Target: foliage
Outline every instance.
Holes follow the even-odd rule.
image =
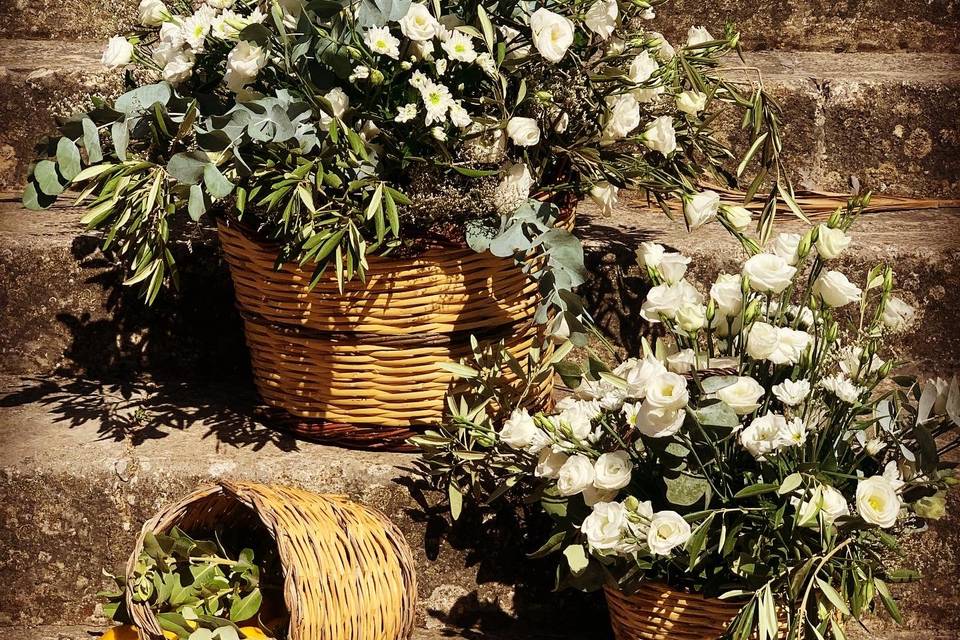
[[[830,267],[851,241],[846,233],[867,199],[858,199],[806,234],[780,234],[766,251],[747,259],[741,274],[720,276],[706,298],[684,277],[689,259],[647,242],[637,253],[653,285],[640,312],[649,321],[663,326],[666,337],[612,370],[592,356],[584,368],[562,360],[569,347],[528,366],[535,377],[554,371],[576,390],[550,413],[529,414],[493,380],[477,376],[483,367],[461,369],[475,383],[461,399],[452,401],[446,423],[413,441],[423,449],[422,469],[451,499],[454,515],[471,503],[484,505],[500,496],[514,496],[537,504],[555,520],[555,529],[533,557],[562,552],[557,585],[593,589],[608,581],[628,591],[641,579],[744,602],[726,637],[777,637],[777,615],[788,621],[790,637],[843,638],[842,618],[864,616],[879,600],[898,621],[901,615],[887,585],[917,576],[891,560],[899,534],[945,514],[944,490],[956,483],[955,466],[940,456],[960,443],[960,389],[957,384],[890,375],[895,363],[880,359],[892,333],[908,328],[913,311],[893,295],[893,270],[880,264],[869,270],[859,288]]]

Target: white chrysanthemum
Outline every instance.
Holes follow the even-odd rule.
[[[461,129],[470,127],[472,124],[472,120],[468,112],[462,105],[460,101],[455,101],[450,108],[450,119],[453,124]]]
[[[858,387],[843,374],[836,374],[823,378],[820,382],[820,386],[845,403],[852,404],[856,403],[863,390]]]
[[[808,430],[806,425],[802,419],[796,417],[780,425],[779,432],[779,439],[783,446],[789,447],[802,445],[806,442],[808,434]]]
[[[786,406],[796,406],[802,403],[806,398],[810,391],[810,383],[806,380],[793,381],[788,379],[779,384],[772,387],[773,394]]]
[[[216,12],[213,8],[208,5],[204,5],[192,15],[183,21],[183,32],[186,43],[195,51],[201,51],[204,46],[205,40],[210,31],[213,24]]]
[[[381,27],[372,27],[367,30],[364,39],[365,43],[372,52],[389,57],[393,59],[399,59],[399,39],[392,35],[388,27],[385,26]]]
[[[425,86],[420,90],[426,111],[426,124],[427,126],[444,121],[447,113],[454,102],[449,90],[445,85],[428,80]]]
[[[483,52],[477,56],[474,62],[483,70],[485,74],[492,78],[496,78],[498,75],[498,71],[496,62],[491,54],[487,52]]]
[[[738,438],[741,445],[758,460],[765,460],[768,455],[776,451],[783,446],[780,435],[786,426],[786,420],[782,415],[769,413],[753,420],[750,425],[740,431]]]
[[[399,123],[405,123],[414,119],[417,114],[417,107],[416,103],[408,103],[398,109],[398,113],[394,120]]]
[[[440,45],[451,59],[467,63],[471,63],[475,61],[478,56],[473,44],[472,39],[468,34],[458,30],[453,30],[446,41]]]

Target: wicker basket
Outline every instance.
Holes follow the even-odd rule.
[[[218,222],[221,245],[230,269],[251,355],[256,385],[273,421],[303,437],[363,448],[406,449],[405,442],[419,426],[439,421],[453,376],[439,365],[469,356],[471,334],[482,340],[504,340],[511,353],[521,359],[542,341],[542,327],[533,322],[539,299],[536,283],[511,260],[456,247],[432,248],[412,260],[370,256],[366,283],[354,279],[340,292],[331,268],[312,291],[307,288],[313,272],[290,263],[275,269],[278,248],[232,220]],[[552,395],[552,381],[544,383],[533,398],[543,405]]]
[[[614,587],[604,586],[611,624],[616,640],[715,640],[721,637],[728,625],[738,613],[743,604],[674,590],[664,585],[656,583],[641,583],[633,594],[628,595]]]
[[[416,585],[413,556],[401,532],[383,514],[339,496],[323,495],[286,487],[248,483],[223,483],[202,487],[162,511],[145,524],[127,566],[128,581],[141,552],[146,532],[163,533],[177,526],[189,533],[200,534],[219,528],[239,527],[265,531],[275,542],[284,578],[283,595],[290,618],[289,640],[399,640],[411,637],[415,619]],[[127,598],[127,607],[142,636],[150,640],[163,638],[158,623],[150,609]]]

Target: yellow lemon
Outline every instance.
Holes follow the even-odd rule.
[[[177,640],[178,638],[177,634],[171,631],[167,630],[163,630],[162,632],[164,637],[168,640]]]
[[[100,640],[139,640],[137,629],[132,625],[119,625],[108,630],[101,636]]]
[[[246,626],[239,629],[244,638],[251,640],[268,640],[270,637],[265,634],[263,630],[258,627],[252,626]]]

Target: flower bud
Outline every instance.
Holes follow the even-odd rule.
[[[812,246],[816,241],[816,237],[818,233],[816,226],[803,235],[797,249],[797,253],[799,260],[803,260],[810,252]]]
[[[831,215],[826,225],[831,228],[835,228],[839,227],[842,217],[842,208],[838,207]]]
[[[748,296],[750,292],[750,287],[749,276],[745,274],[742,274],[741,279],[741,292],[744,297]]]
[[[837,340],[839,329],[839,325],[834,322],[829,325],[825,333],[825,338],[827,342],[834,342]]]
[[[346,50],[349,57],[355,60],[360,60],[362,57],[362,52],[355,47],[347,46]]]
[[[894,282],[894,273],[891,267],[887,266],[885,269],[884,278],[884,292],[887,293],[891,292],[893,290]]]
[[[548,91],[542,90],[535,93],[534,96],[537,101],[542,104],[545,104],[553,102],[553,94]]]
[[[893,361],[886,361],[878,370],[878,374],[881,378],[885,378],[889,376],[892,370],[894,365]]]
[[[369,82],[373,85],[379,85],[383,83],[385,78],[383,73],[378,70],[372,70],[370,73]]]
[[[744,324],[750,324],[760,315],[761,305],[759,299],[755,299],[749,304],[744,312]]]
[[[715,301],[711,298],[707,306],[705,315],[707,322],[708,326],[712,324],[716,314],[716,305]]]
[[[939,492],[932,496],[926,496],[921,498],[914,503],[914,511],[919,517],[931,520],[940,520],[946,513],[946,502],[943,494]]]

